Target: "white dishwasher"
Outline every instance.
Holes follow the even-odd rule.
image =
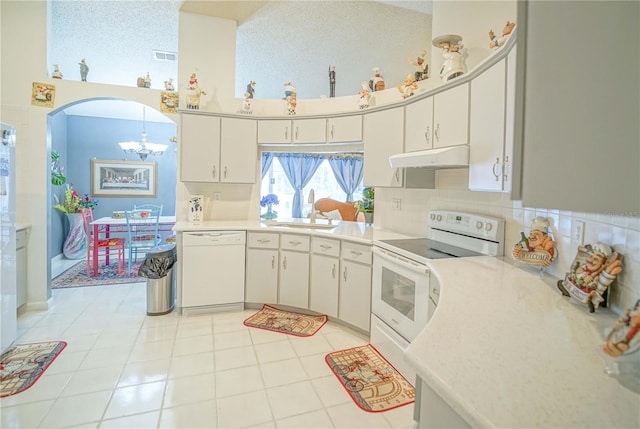
[[[245,253],[246,231],[199,231],[184,233],[182,243],[182,275],[180,309],[183,314],[202,312],[236,310],[244,308],[245,268]]]

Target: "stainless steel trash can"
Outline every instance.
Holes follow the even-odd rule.
[[[161,315],[170,313],[174,309],[175,293],[175,271],[173,268],[177,258],[175,244],[167,244],[154,247],[147,252],[145,259],[139,268],[138,275],[147,278],[146,309],[147,315]]]

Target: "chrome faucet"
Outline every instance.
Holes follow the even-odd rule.
[[[311,225],[316,223],[316,219],[317,211],[315,207],[315,192],[313,188],[309,190],[308,199],[308,203],[311,203],[312,207],[311,208],[310,221]]]

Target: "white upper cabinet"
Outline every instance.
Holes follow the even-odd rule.
[[[231,118],[222,118],[221,131],[220,182],[225,183],[255,183],[256,179],[257,148],[256,141],[256,132],[257,124],[255,120],[251,120]]]
[[[180,162],[181,180],[185,182],[240,183],[255,183],[257,155],[256,134],[256,120],[223,118],[207,115],[182,113],[181,121]]]
[[[637,47],[640,36],[640,1],[603,2],[530,1],[518,3],[518,17],[527,17],[518,21],[517,34],[522,41],[518,48],[518,92],[517,105],[521,104],[523,117],[516,121],[517,148],[522,150],[522,201],[524,206],[631,216],[640,216],[640,129],[638,125],[640,116],[640,52]],[[559,33],[562,39],[563,50],[557,45]]]
[[[275,120],[258,120],[258,144],[296,144],[327,143],[326,130],[326,119],[322,118],[316,119]]]
[[[322,119],[304,119],[294,120],[292,124],[292,142],[301,144],[310,143],[324,143],[327,141],[326,136],[326,121],[323,117]]]
[[[278,144],[291,143],[292,136],[291,127],[292,127],[291,120],[258,120],[258,133],[257,140],[259,144],[265,143]]]
[[[400,187],[403,182],[403,175],[401,169],[391,167],[389,163],[389,156],[403,152],[404,107],[395,108],[366,114],[364,120],[364,177],[363,181],[365,186]]]
[[[417,102],[411,103],[405,107],[405,122],[404,126],[405,142],[404,152],[410,152],[424,150],[433,148],[433,97],[428,97]]]
[[[506,61],[504,59],[471,81],[471,90],[470,109],[472,113],[470,120],[469,188],[473,190],[503,191],[503,167],[505,163],[504,147],[505,143],[505,125]]]
[[[182,114],[180,127],[181,137],[179,146],[180,150],[180,164],[181,180],[187,182],[219,182],[220,165],[220,130],[221,118],[212,116],[191,114]]]
[[[437,148],[458,145],[468,144],[469,104],[469,84],[465,83],[434,95],[433,132],[434,139],[433,144],[433,148]]]
[[[353,115],[349,116],[327,118],[327,140],[329,143],[352,142],[358,142],[362,141],[363,135],[362,115]]]

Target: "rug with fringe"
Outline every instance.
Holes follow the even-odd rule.
[[[86,275],[86,261],[79,261],[79,262],[56,277],[52,281],[52,289],[80,287],[99,286],[114,284],[145,282],[146,278],[136,276],[141,262],[132,265],[132,271],[133,275],[130,276],[125,273],[117,274],[117,262],[113,261],[107,267],[104,262],[100,262],[99,269],[97,278],[92,276],[92,269],[90,269],[90,276]]]

